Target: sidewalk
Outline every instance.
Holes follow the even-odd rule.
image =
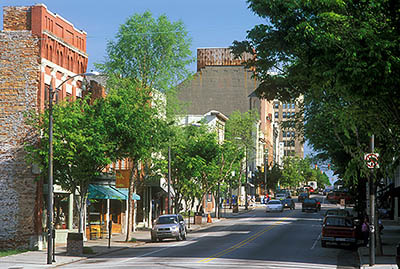
[[[7,268],[7,269],[38,268],[52,268],[63,265],[107,254],[118,251],[143,245],[150,242],[150,229],[141,229],[131,234],[131,238],[135,238],[136,242],[125,242],[125,234],[113,234],[111,238],[110,249],[108,246],[108,238],[92,240],[88,240],[84,242],[84,246],[85,250],[91,250],[93,253],[85,253],[81,256],[67,256],[66,249],[66,244],[57,244],[55,252],[55,261],[51,264],[47,264],[47,250],[37,251],[30,251],[23,253],[4,257],[0,257],[0,269]],[[213,224],[228,218],[233,217],[248,212],[254,208],[250,206],[248,211],[241,207],[238,213],[232,213],[232,209],[221,210],[221,219],[212,218],[212,223],[207,223],[207,216],[203,216],[202,223],[201,225],[197,225],[193,224],[193,218],[191,218],[190,229],[188,224],[188,233],[206,228]]]
[[[396,262],[396,247],[400,242],[400,223],[392,220],[381,220],[384,226],[384,230],[382,232],[382,241],[383,255],[379,256],[375,255],[375,266],[369,266],[369,248],[365,247],[358,247],[358,253],[360,260],[360,268],[388,269],[391,268],[398,268]]]

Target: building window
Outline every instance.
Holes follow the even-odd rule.
[[[44,92],[44,99],[45,103],[47,103],[49,99],[49,90],[50,86],[46,84],[45,83]]]
[[[284,130],[282,133],[283,138],[284,137],[286,137],[286,132]]]
[[[275,118],[278,119],[279,117],[279,112],[275,112]]]
[[[295,109],[295,103],[292,103],[291,106],[292,109]]]
[[[291,112],[291,117],[294,118],[295,116],[295,112]]]
[[[292,138],[293,137],[295,137],[295,132],[293,130],[291,133]]]
[[[284,108],[282,109],[286,109],[286,103],[283,103],[282,107]]]
[[[286,112],[283,112],[282,115],[283,118],[286,118]]]
[[[277,102],[275,103],[274,104],[274,108],[277,108],[275,109],[279,108],[279,103]]]

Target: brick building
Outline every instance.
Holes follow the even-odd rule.
[[[34,169],[25,162],[24,143],[34,141],[36,135],[30,131],[24,120],[24,113],[29,110],[34,109],[39,112],[44,110],[48,97],[48,90],[51,83],[54,89],[63,81],[74,75],[85,72],[87,67],[88,57],[86,53],[86,33],[77,29],[69,22],[60,16],[51,12],[42,3],[33,6],[15,7],[3,7],[3,29],[0,33],[0,177],[0,236],[0,248],[33,247],[40,245],[43,237],[42,222],[44,214],[43,187],[42,179],[36,180],[39,172]],[[66,97],[76,98],[82,96],[82,77],[76,77],[63,85],[55,98],[56,102]]]

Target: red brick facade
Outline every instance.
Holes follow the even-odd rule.
[[[77,74],[86,72],[88,57],[86,53],[86,33],[75,28],[72,24],[61,17],[50,12],[42,3],[34,6],[24,7],[3,7],[3,29],[0,33],[0,160],[0,205],[0,248],[31,247],[38,247],[42,233],[43,184],[41,180],[36,181],[38,174],[34,174],[32,168],[25,162],[24,143],[35,141],[36,137],[25,124],[24,113],[32,108],[39,112],[44,110],[48,96],[48,88],[51,84],[55,89],[63,81]],[[73,99],[82,95],[81,84],[83,78],[78,76],[64,84],[58,93],[57,101],[69,96]]]

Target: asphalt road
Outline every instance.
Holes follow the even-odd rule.
[[[99,257],[64,266],[61,268],[126,268],[130,267],[139,268],[298,268],[358,268],[356,250],[345,247],[332,246],[327,248],[322,248],[320,243],[321,221],[325,208],[335,206],[323,204],[322,212],[315,213],[301,212],[300,204],[296,204],[296,210],[286,210],[281,213],[266,213],[264,207],[258,207],[253,211],[216,223],[211,227],[188,234],[187,241],[164,240],[164,242],[148,243],[143,246],[112,253],[106,256]]]

